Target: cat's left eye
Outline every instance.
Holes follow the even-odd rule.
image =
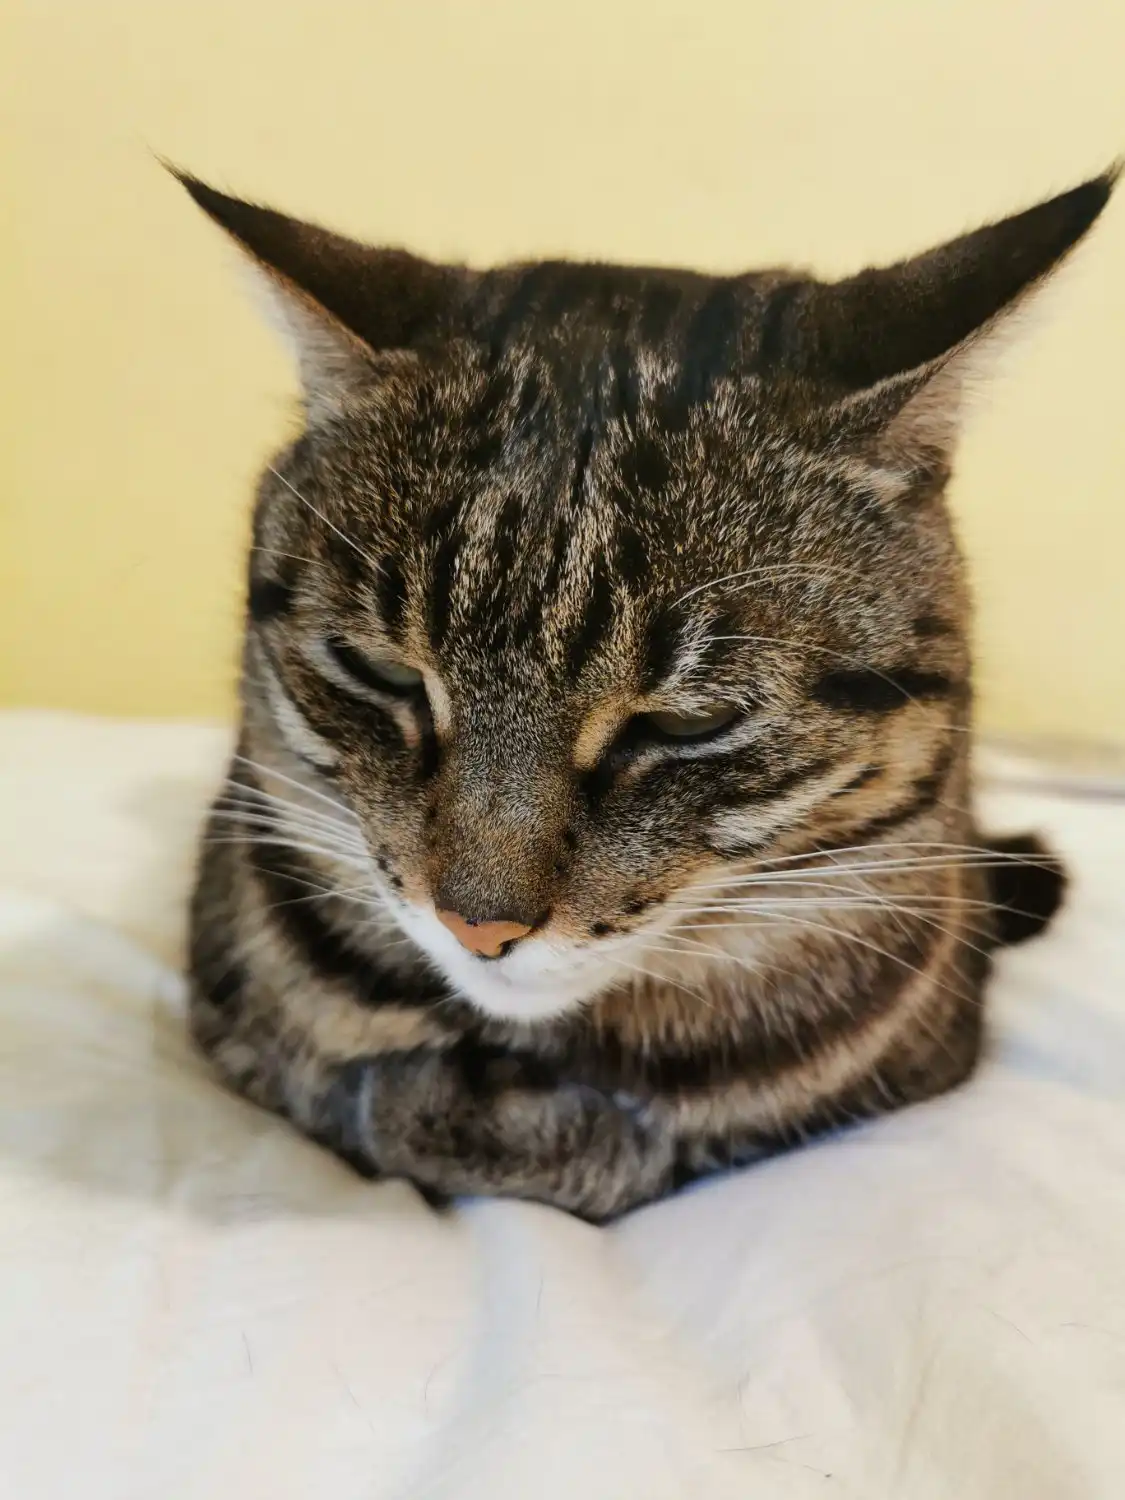
[[[423,687],[423,676],[421,672],[391,658],[370,655],[338,637],[331,637],[324,643],[337,666],[362,685],[375,690],[400,696],[413,696]]]
[[[739,710],[731,705],[719,705],[698,714],[683,714],[661,711],[653,712],[644,716],[645,723],[663,737],[676,740],[690,740],[707,738],[732,724],[739,714]]]

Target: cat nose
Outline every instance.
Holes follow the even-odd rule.
[[[466,949],[482,957],[499,957],[507,946],[531,933],[531,926],[512,921],[494,920],[470,921],[454,911],[437,908],[438,919]]]

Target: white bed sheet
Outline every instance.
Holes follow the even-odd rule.
[[[990,797],[996,826],[1044,828],[1069,858],[1076,879],[1068,908],[1049,937],[1000,958],[990,1059],[974,1084],[950,1097],[693,1191],[600,1232],[536,1206],[478,1201],[437,1219],[403,1185],[366,1185],[278,1122],[220,1093],[184,1041],[178,964],[193,839],[226,744],[222,731],[9,713],[0,717],[0,1497],[99,1500],[355,1500],[756,1497],[772,1500],[1108,1500],[1125,1495],[1125,805],[1022,793]]]

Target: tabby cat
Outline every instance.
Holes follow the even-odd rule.
[[[304,393],[304,430],[264,471],[254,512],[238,747],[208,823],[191,915],[191,1028],[224,1080],[368,1173],[409,1179],[430,1199],[485,1192],[540,1200],[601,1222],[705,1174],[952,1087],[971,1073],[982,1045],[982,993],[994,946],[1038,931],[1060,899],[1062,873],[1033,840],[983,841],[969,807],[970,673],[966,587],[944,500],[965,375],[996,329],[1090,229],[1114,186],[1111,173],[912,260],[830,284],[780,270],[727,276],[549,261],[478,272],[356,243],[178,175],[191,196],[250,256],[295,347]]]

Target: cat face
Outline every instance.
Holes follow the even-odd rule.
[[[633,945],[690,899],[706,908],[706,884],[785,841],[832,838],[870,804],[869,781],[846,790],[878,762],[924,763],[938,725],[961,713],[968,688],[955,553],[936,499],[894,472],[788,426],[751,385],[725,382],[679,426],[668,420],[679,370],[641,360],[632,410],[616,409],[614,390],[570,396],[535,349],[519,348],[491,367],[469,346],[383,375],[283,458],[263,486],[251,583],[256,662],[297,716],[278,719],[292,749],[330,776],[360,819],[404,926],[463,992],[487,1009],[548,1012],[602,987],[631,962]],[[471,953],[437,917],[437,910],[532,929],[495,958]]]
[[[773,273],[724,280],[681,273],[548,264],[477,275],[370,251],[188,183],[193,193],[264,265],[298,349],[308,398],[308,429],[265,473],[256,513],[246,657],[247,712],[265,716],[302,778],[342,800],[358,819],[376,890],[396,921],[461,994],[490,1014],[538,1020],[579,1004],[640,969],[674,925],[681,953],[694,925],[714,924],[738,872],[815,850],[865,843],[938,795],[969,718],[965,598],[943,500],[964,353],[977,329],[1046,272],[1096,215],[1109,185],[1086,189],[922,259],[836,287]]]

